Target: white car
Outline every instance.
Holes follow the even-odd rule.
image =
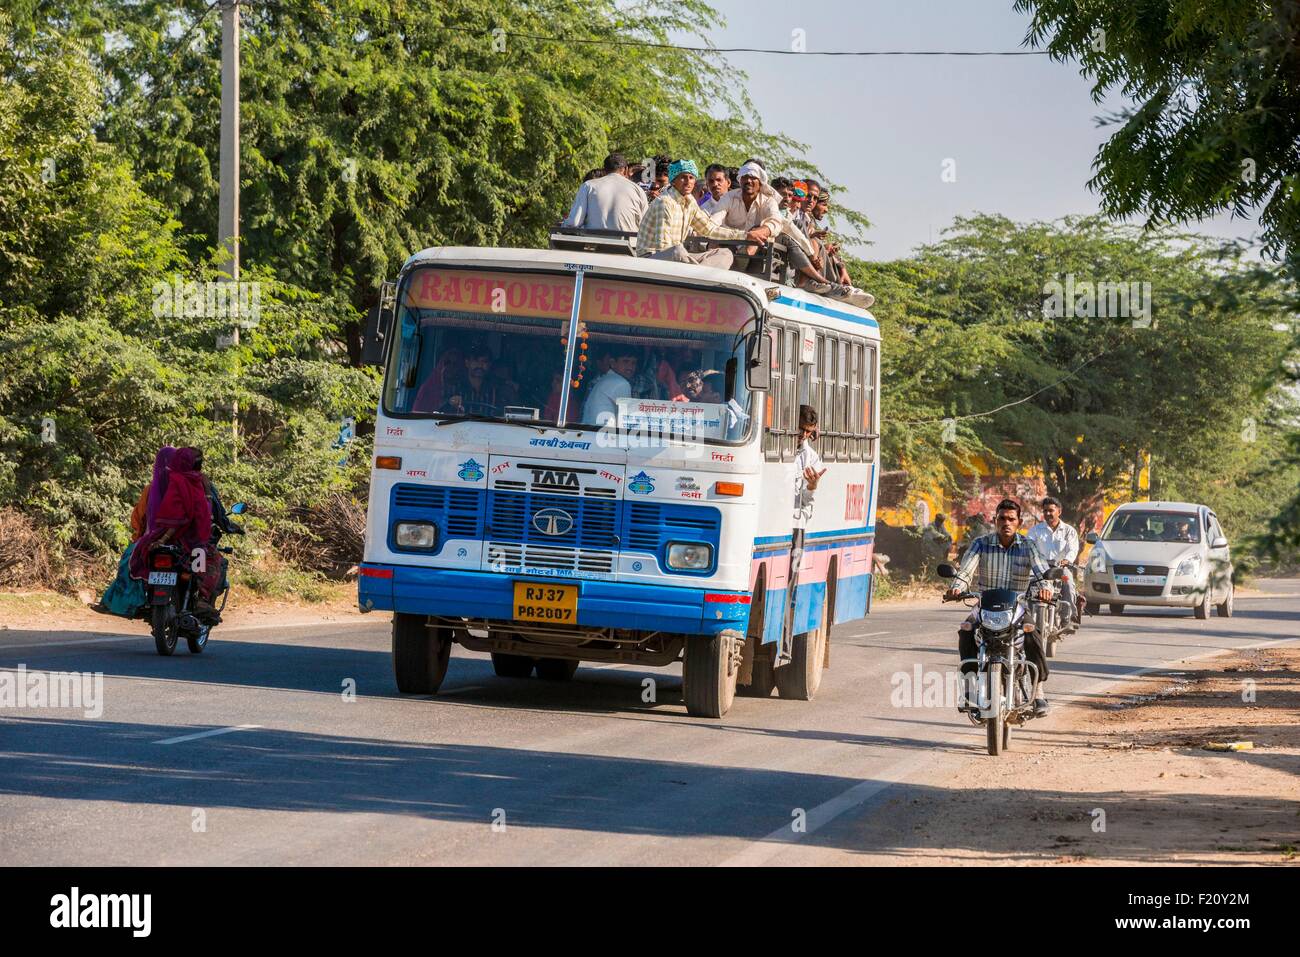
[[[1233,609],[1232,567],[1228,544],[1215,513],[1204,505],[1178,502],[1140,502],[1122,505],[1112,513],[1100,535],[1089,533],[1086,540],[1094,544],[1084,574],[1084,593],[1090,613],[1098,613],[1101,604],[1108,604],[1112,614],[1122,614],[1126,605],[1193,608],[1197,618],[1207,618],[1212,605],[1223,618],[1231,616]]]

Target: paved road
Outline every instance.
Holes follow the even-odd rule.
[[[983,759],[983,733],[946,706],[898,706],[899,675],[951,669],[960,608],[883,606],[866,620],[837,628],[821,692],[813,703],[741,698],[721,722],[688,718],[680,701],[680,668],[583,667],[569,685],[495,678],[487,657],[456,649],[443,690],[437,698],[402,698],[392,686],[386,616],[374,615],[346,625],[219,629],[204,655],[159,658],[139,624],[111,636],[10,630],[0,633],[0,669],[104,673],[104,713],[29,707],[0,709],[0,864],[660,864],[775,863],[852,860],[862,818],[938,769]],[[1100,693],[1124,675],[1196,656],[1300,637],[1300,582],[1264,582],[1269,597],[1238,600],[1236,617],[1196,622],[1188,613],[1160,611],[1094,618],[1059,650],[1050,687],[1055,705]],[[1017,734],[1051,734],[1051,716]],[[655,702],[643,702],[646,679],[654,679]]]

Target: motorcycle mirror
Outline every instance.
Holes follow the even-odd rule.
[[[936,572],[939,577],[947,579],[955,577],[956,571],[954,567],[948,563],[943,563],[937,566]]]
[[[247,509],[247,505],[243,502],[237,502],[229,510],[229,514],[234,515],[242,515]]]
[[[1061,567],[1053,567],[1046,574],[1045,578],[1052,580],[1062,580],[1065,576],[1065,569]]]

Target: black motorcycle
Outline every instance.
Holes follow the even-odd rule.
[[[1035,640],[1036,626],[1029,612],[1031,597],[1048,581],[1057,581],[1064,576],[1064,569],[1057,567],[1032,580],[1023,594],[1013,589],[986,589],[978,595],[967,591],[950,599],[945,593],[944,601],[973,600],[978,612],[974,635],[977,649],[978,707],[966,711],[971,721],[986,727],[988,754],[997,756],[1009,748],[1011,724],[1022,724],[1033,717],[1033,691],[1037,676],[1035,667],[1025,654],[1024,641]],[[946,563],[938,566],[937,573],[941,578],[950,579],[956,575],[955,567]]]
[[[218,624],[229,594],[229,580],[224,574],[218,590],[212,597],[212,612],[198,611],[199,582],[205,571],[203,552],[197,549],[192,555],[174,544],[153,545],[147,557],[148,576],[146,584],[147,602],[140,615],[149,619],[158,655],[169,656],[175,652],[180,638],[184,638],[191,654],[200,654],[206,646],[211,628]],[[242,528],[227,521],[224,529],[214,521],[211,541],[217,552],[228,555],[233,553],[233,548],[219,546],[220,537],[225,533],[243,534]],[[240,501],[230,508],[229,515],[240,515],[246,511],[246,505]]]

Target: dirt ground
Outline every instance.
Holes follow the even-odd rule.
[[[79,632],[148,633],[148,623],[92,612],[84,600],[48,591],[30,591],[0,590],[0,630],[40,630],[54,633]],[[289,625],[340,621],[358,617],[355,582],[334,586],[330,598],[323,602],[272,601],[258,598],[246,592],[234,592],[223,617],[223,628],[243,627],[276,624]]]
[[[872,863],[935,865],[949,863],[1054,864],[1300,864],[1300,647],[1229,653],[1138,678],[1094,698],[1057,708],[1043,729],[1012,734],[1012,751],[997,758],[978,753],[956,771],[887,801],[863,834],[864,846],[875,849],[867,854]],[[1253,750],[1207,751],[1207,743],[1252,742]]]

